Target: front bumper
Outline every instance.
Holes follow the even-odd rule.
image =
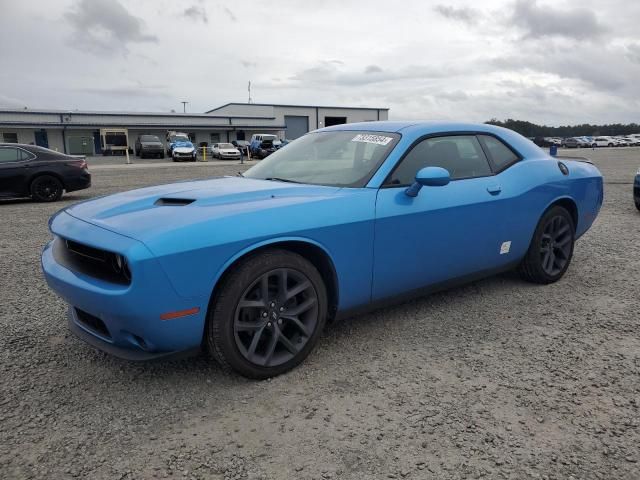
[[[73,307],[69,305],[67,318],[69,329],[75,336],[96,349],[119,358],[130,361],[143,361],[177,359],[198,355],[202,350],[199,346],[186,350],[169,352],[151,352],[142,350],[138,348],[127,348],[118,346],[105,340],[89,327],[81,322],[78,317],[77,310]]]
[[[220,153],[220,159],[240,159],[241,156],[240,153],[234,154],[236,153],[232,154]]]
[[[140,149],[140,153],[143,154],[160,154],[164,152],[164,148],[160,146],[156,147],[143,147]]]
[[[122,236],[75,218],[62,211],[51,221],[51,229],[57,237],[45,247],[42,256],[42,267],[48,285],[69,304],[69,326],[74,333],[93,346],[113,355],[130,360],[144,360],[193,352],[200,348],[203,335],[208,302],[207,298],[185,298],[178,295],[158,261],[141,242]],[[94,247],[116,252],[125,256],[129,263],[132,279],[129,285],[114,284],[70,269],[57,262],[54,252],[54,242],[63,242],[62,237]],[[160,320],[160,314],[199,307],[198,313],[170,320]],[[78,317],[82,311],[84,320]]]
[[[172,155],[174,159],[194,159],[198,156],[196,152],[178,152],[174,151]]]

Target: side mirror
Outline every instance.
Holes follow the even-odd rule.
[[[411,197],[416,197],[423,186],[446,186],[451,180],[449,171],[440,167],[426,167],[419,170],[416,175],[415,182],[404,192]]]

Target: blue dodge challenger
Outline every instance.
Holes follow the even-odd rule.
[[[252,378],[265,378],[283,373],[302,362],[316,344],[326,322],[370,308],[516,268],[527,281],[546,284],[559,280],[570,265],[575,241],[591,227],[603,202],[603,180],[596,167],[585,161],[553,158],[516,132],[488,125],[414,122],[368,122],[329,127],[305,135],[240,175],[145,188],[86,201],[60,211],[49,221],[53,239],[43,250],[42,263],[48,285],[69,304],[69,325],[72,331],[91,345],[124,359],[139,360],[183,354],[205,349],[226,368]]]

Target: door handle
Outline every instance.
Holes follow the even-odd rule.
[[[499,194],[501,192],[501,188],[500,185],[496,184],[492,184],[487,187],[487,190],[490,194],[495,195]]]

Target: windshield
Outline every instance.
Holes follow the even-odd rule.
[[[186,136],[172,136],[171,139],[172,142],[188,142],[190,141],[188,137]]]
[[[160,142],[159,138],[157,136],[149,135],[142,135],[141,137],[141,141],[146,142]]]
[[[218,148],[223,149],[235,149],[235,148],[232,144],[228,143],[221,143],[223,144],[219,144]]]
[[[244,177],[260,179],[278,179],[295,182],[322,185],[350,187],[364,187],[380,165],[386,158],[400,138],[399,134],[358,131],[329,131],[308,134],[288,144],[286,148],[278,150],[244,173]]]

